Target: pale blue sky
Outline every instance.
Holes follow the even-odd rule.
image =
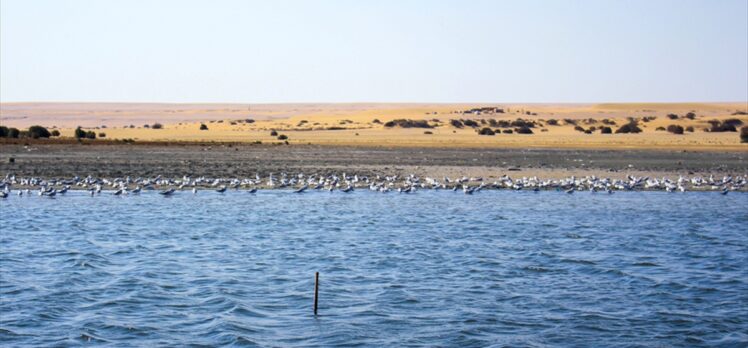
[[[1,0],[0,11],[0,101],[265,102],[592,102],[615,101],[748,101],[748,0],[553,1],[227,1],[67,1]]]

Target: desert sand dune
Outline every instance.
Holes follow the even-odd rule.
[[[606,149],[633,148],[732,150],[747,150],[748,146],[742,143],[735,132],[706,132],[712,120],[736,119],[748,125],[748,103],[738,103],[618,103],[596,104],[523,104],[501,103],[451,104],[397,104],[375,103],[323,104],[200,104],[94,103],[0,103],[0,123],[5,126],[23,128],[37,124],[62,130],[61,135],[71,137],[76,126],[105,133],[107,139],[131,139],[135,141],[178,142],[182,141],[281,142],[271,131],[287,136],[290,144],[387,146],[462,147],[517,147],[602,148]],[[519,119],[538,122],[531,135],[501,133],[502,129],[487,124],[485,120],[513,121]],[[602,120],[616,124],[606,124],[614,130],[636,118],[642,134],[601,134]],[[386,122],[399,119],[428,121],[431,128],[385,127]],[[479,122],[477,127],[455,127],[449,122],[456,119],[471,119]],[[694,130],[681,135],[672,134],[662,129],[672,125]],[[481,136],[476,133],[485,126],[499,131],[495,136]],[[497,108],[503,112],[465,112],[484,107]],[[163,129],[150,129],[153,123],[162,123]],[[590,134],[579,131],[593,129]],[[203,123],[208,130],[199,130]],[[679,115],[673,119],[669,114]],[[691,112],[693,117],[684,117]]]

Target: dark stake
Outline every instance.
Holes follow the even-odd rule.
[[[315,275],[314,297],[314,306],[313,304],[314,315],[317,315],[318,302],[318,298],[319,278],[319,272],[316,272]]]

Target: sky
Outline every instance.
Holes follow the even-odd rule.
[[[0,0],[0,102],[42,101],[133,102],[228,102],[251,103],[315,102],[522,102],[553,103],[616,102],[747,101],[748,97],[748,0],[638,0],[420,1],[413,0],[327,1],[192,1]]]

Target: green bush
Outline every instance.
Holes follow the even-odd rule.
[[[38,125],[35,125],[28,128],[28,136],[35,139],[42,138],[48,138],[52,135],[51,134],[46,128]]]
[[[516,129],[516,133],[521,134],[533,134],[532,128],[525,126]]]
[[[0,138],[3,138],[8,137],[9,130],[8,127],[4,126],[0,126]]]
[[[638,133],[642,132],[642,130],[640,129],[635,121],[633,121],[620,127],[615,133],[617,134]]]
[[[671,133],[680,135],[684,134],[684,129],[682,126],[678,125],[671,125],[667,127],[667,131]]]
[[[486,128],[482,128],[479,132],[480,135],[495,135],[495,133],[492,129],[485,127]]]
[[[80,126],[76,128],[74,133],[74,137],[78,139],[85,138],[86,136],[86,132],[83,130],[82,130]]]
[[[10,138],[19,138],[20,134],[20,131],[16,128],[9,128],[7,137]]]

